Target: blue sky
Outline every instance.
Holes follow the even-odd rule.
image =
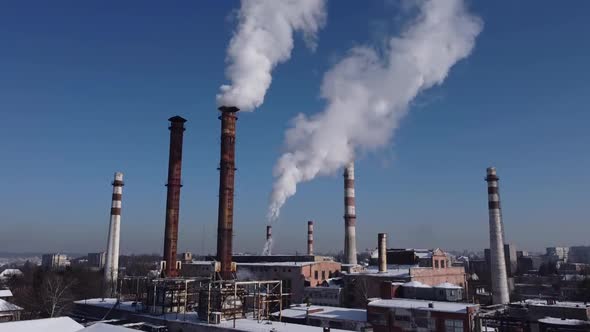
[[[218,186],[219,134],[215,96],[224,79],[225,50],[235,25],[232,15],[239,6],[239,2],[139,1],[108,1],[96,2],[58,1],[6,2],[0,12],[0,148],[2,159],[0,202],[0,251],[95,251],[104,249],[108,224],[112,176],[115,171],[125,172],[121,252],[162,252],[168,149],[167,118],[177,114],[187,118],[184,155],[179,248],[196,252],[214,252]],[[515,1],[471,1],[471,9],[486,22],[472,55],[454,67],[444,84],[420,95],[389,146],[357,161],[358,248],[375,247],[377,232],[388,232],[391,247],[485,248],[488,236],[485,167],[495,164],[500,176],[507,239],[523,249],[538,249],[551,245],[588,244],[589,223],[587,209],[590,161],[589,142],[590,23],[585,15],[590,8],[589,2]],[[311,53],[299,38],[291,60],[276,69],[264,105],[253,113],[242,113],[238,122],[235,230],[235,248],[239,251],[261,251],[264,239],[266,206],[272,183],[272,168],[281,151],[284,131],[295,114],[320,112],[324,102],[318,98],[322,74],[352,46],[368,43],[378,45],[401,24],[396,1],[375,0],[369,2],[329,1],[327,26],[319,33],[318,49]],[[299,186],[297,195],[288,201],[274,230],[277,251],[304,251],[307,219],[316,220],[316,248],[321,251],[339,251],[343,242],[342,174],[336,174]]]

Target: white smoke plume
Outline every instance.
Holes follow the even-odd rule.
[[[270,256],[272,252],[272,246],[273,242],[271,237],[270,239],[267,239],[263,248],[262,255],[265,256]]]
[[[368,46],[355,48],[324,75],[320,96],[327,101],[324,111],[310,117],[300,114],[293,120],[293,127],[286,132],[285,143],[286,152],[277,161],[274,171],[275,179],[269,209],[269,220],[278,218],[280,209],[288,198],[295,194],[298,183],[311,180],[317,176],[334,173],[353,159],[356,152],[373,150],[388,144],[402,117],[407,113],[410,102],[422,91],[443,82],[452,66],[470,54],[474,46],[476,38],[483,28],[482,20],[468,12],[463,0],[422,0],[417,2],[419,7],[417,17],[397,36],[391,37],[385,51],[380,53]]]
[[[294,43],[294,32],[301,32],[308,47],[315,50],[317,33],[325,22],[325,0],[242,0],[238,18],[239,22],[238,27],[230,42],[227,52],[227,61],[229,65],[225,73],[232,85],[222,85],[217,96],[218,105],[234,106],[246,111],[252,111],[263,103],[266,92],[270,85],[272,78],[271,73],[274,67],[290,58]]]

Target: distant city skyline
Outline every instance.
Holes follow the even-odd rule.
[[[226,49],[235,27],[234,14],[240,3],[159,2],[125,3],[107,1],[99,3],[71,3],[63,7],[41,2],[35,4],[8,3],[0,14],[2,51],[0,55],[0,137],[3,162],[0,220],[0,252],[97,252],[106,250],[113,174],[118,171],[125,173],[121,219],[121,254],[162,252],[165,214],[168,149],[168,118],[177,114],[186,118],[178,250],[214,254],[216,242],[219,145],[219,123],[215,97],[220,85],[228,82],[224,76]],[[544,247],[590,245],[587,203],[590,183],[589,114],[590,47],[586,34],[590,27],[586,16],[590,3],[558,5],[546,0],[470,2],[470,10],[486,22],[470,57],[454,66],[444,84],[419,95],[388,148],[360,155],[356,161],[357,251],[377,247],[377,232],[388,232],[388,247],[402,248],[483,249],[489,247],[487,197],[485,178],[486,166],[496,166],[499,176],[506,240],[521,250],[544,251]],[[297,114],[315,115],[325,107],[318,97],[322,76],[351,46],[368,43],[377,46],[404,21],[397,2],[382,0],[361,6],[353,1],[332,1],[328,3],[326,25],[318,34],[317,50],[307,50],[299,35],[290,61],[277,67],[264,104],[256,112],[239,114],[236,143],[235,252],[261,252],[265,241],[266,212],[273,181],[272,168],[283,151],[284,132]],[[307,220],[314,220],[315,252],[340,252],[344,245],[343,170],[299,185],[297,194],[287,202],[278,221],[273,225],[274,253],[306,251]]]

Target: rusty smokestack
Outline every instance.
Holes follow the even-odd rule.
[[[314,222],[312,221],[308,221],[307,234],[307,255],[311,256],[314,255],[314,251],[313,234]]]
[[[378,260],[379,272],[382,273],[387,272],[387,237],[385,233],[379,233],[378,236]]]
[[[356,237],[356,219],[355,196],[355,189],[354,162],[350,162],[346,167],[344,173],[344,191],[345,215],[344,213],[345,227],[344,262],[343,263],[357,265]]]
[[[500,202],[499,189],[499,178],[494,167],[489,167],[486,171],[486,176],[485,181],[487,182],[488,190],[489,227],[490,243],[490,257],[492,281],[492,300],[493,304],[505,304],[509,302],[509,292],[506,267],[504,250],[503,227]]]
[[[179,116],[175,116],[167,120],[170,121],[170,138],[169,157],[168,176],[167,191],[166,212],[164,245],[164,252],[165,268],[162,272],[164,277],[178,277],[177,262],[177,247],[178,235],[179,209],[181,181],[181,173],[183,138],[185,119]]]
[[[234,185],[235,169],[235,135],[237,118],[236,113],[240,110],[236,107],[231,107],[223,106],[219,108],[221,114],[221,154],[219,168],[220,172],[218,222],[217,258],[221,265],[220,275],[222,279],[227,280],[233,279],[232,262],[233,218]]]

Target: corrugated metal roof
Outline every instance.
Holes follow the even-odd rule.
[[[24,309],[16,305],[1,299],[0,300],[0,312],[13,311],[19,311]]]

